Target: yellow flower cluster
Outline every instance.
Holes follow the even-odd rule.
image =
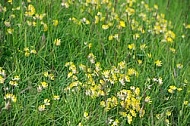
[[[24,54],[27,58],[28,56],[29,58],[30,54],[36,54],[37,52],[32,45],[30,50],[28,47],[25,47],[24,50]]]
[[[136,40],[140,38],[145,33],[147,33],[151,35],[157,35],[160,39],[161,41],[170,43],[174,41],[175,39],[175,34],[172,30],[172,27],[171,22],[167,21],[164,14],[159,14],[157,10],[158,10],[158,5],[153,5],[155,6],[151,8],[148,4],[143,1],[142,2],[138,2],[135,0],[123,2],[119,9],[114,8],[116,3],[120,1],[118,1],[115,3],[111,1],[93,0],[89,0],[85,2],[83,1],[72,2],[69,0],[67,0],[62,3],[68,9],[71,7],[79,8],[80,16],[75,17],[71,17],[70,19],[73,23],[78,25],[89,24],[91,23],[101,27],[104,30],[110,29],[115,27],[120,30],[122,29],[129,28],[133,31],[133,39]],[[109,40],[113,40],[113,35],[110,35]],[[88,15],[92,15],[90,17],[86,16]],[[102,13],[105,12],[106,10],[106,13]],[[138,16],[133,16],[136,15]]]
[[[89,96],[94,99],[98,97],[105,97],[106,99],[101,101],[100,104],[104,108],[106,112],[111,111],[113,111],[116,107],[118,108],[119,107],[121,112],[120,113],[122,117],[128,117],[128,123],[131,124],[132,120],[132,118],[137,117],[137,112],[139,115],[139,117],[143,117],[145,110],[142,108],[141,103],[141,97],[140,88],[131,86],[129,91],[125,88],[129,86],[126,84],[131,82],[132,75],[133,76],[138,77],[138,73],[134,68],[130,68],[126,69],[127,67],[125,61],[123,61],[119,62],[117,66],[112,66],[111,69],[106,69],[104,70],[100,65],[100,63],[95,61],[95,57],[93,53],[90,53],[87,58],[91,64],[90,67],[87,66],[83,64],[80,64],[78,68],[77,67],[73,62],[68,62],[64,65],[69,69],[67,77],[71,80],[70,84],[65,88],[65,91],[71,91],[73,92],[83,90],[87,96]],[[151,103],[150,97],[147,96],[144,102]],[[83,79],[79,80],[77,76],[80,76],[83,75]],[[115,95],[112,95],[111,94],[115,93]]]
[[[4,96],[5,101],[6,100],[10,100],[9,99],[13,102],[16,102],[17,100],[16,96],[12,94],[8,93]]]
[[[9,80],[9,84],[16,87],[17,85],[18,87],[18,82],[20,79],[20,77],[18,76],[14,76],[14,77],[10,82]]]
[[[183,89],[181,88],[177,88],[176,86],[172,85],[170,86],[169,87],[168,92],[172,94],[177,90],[177,91],[181,91]]]

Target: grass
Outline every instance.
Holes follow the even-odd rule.
[[[102,126],[106,125],[115,126],[134,125],[167,126],[185,126],[190,125],[190,100],[190,88],[189,84],[190,70],[190,46],[189,42],[190,36],[190,23],[189,12],[190,2],[177,0],[144,1],[136,0],[117,0],[103,1],[99,0],[95,1],[89,0],[74,1],[70,0],[56,1],[19,0],[19,2],[8,0],[0,1],[0,16],[1,20],[0,29],[0,86],[1,90],[0,99],[0,122],[2,126],[23,125],[41,125]]]

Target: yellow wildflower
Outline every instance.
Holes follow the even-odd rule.
[[[176,65],[178,69],[182,69],[183,67],[183,65],[179,63]]]
[[[109,25],[102,25],[102,29],[107,30],[109,27]]]
[[[151,102],[150,96],[148,96],[145,98],[145,102],[149,103],[150,105],[152,101]]]
[[[33,5],[31,4],[29,4],[27,8],[27,11],[25,13],[26,16],[33,16],[35,13],[35,9]]]
[[[41,83],[41,84],[43,88],[47,88],[48,87],[48,83],[44,81],[42,82]]]
[[[190,29],[190,24],[189,24],[185,26],[186,29]]]
[[[114,122],[113,122],[111,126],[118,126],[119,124],[119,120],[117,119],[116,118]]]
[[[127,117],[127,113],[125,112],[119,112],[119,114],[123,117]]]
[[[136,48],[134,43],[130,44],[129,43],[128,48],[131,50],[135,50],[135,48]]]
[[[60,46],[61,44],[61,39],[56,39],[55,38],[54,43],[56,46]]]
[[[53,20],[53,25],[56,26],[57,26],[59,22],[57,21],[59,20]]]
[[[15,29],[8,28],[7,31],[8,34],[13,34],[14,30]]]
[[[39,111],[44,111],[45,109],[45,105],[40,105],[38,108]]]
[[[50,105],[50,100],[48,99],[44,99],[44,105]]]
[[[124,21],[120,21],[119,24],[119,26],[124,27],[126,26]]]
[[[89,119],[89,115],[88,112],[84,112],[83,116],[85,117],[83,118]]]
[[[129,113],[127,116],[127,120],[130,125],[132,121],[132,117]]]
[[[171,116],[171,111],[166,111],[166,115],[169,116]]]
[[[11,0],[6,1],[11,4],[12,4],[13,1]]]
[[[162,66],[162,62],[160,60],[156,60],[155,63],[155,65],[159,67]]]
[[[188,101],[184,101],[183,104],[186,105],[188,104]]]
[[[54,95],[53,98],[53,100],[59,100],[60,98],[60,96],[56,95]]]

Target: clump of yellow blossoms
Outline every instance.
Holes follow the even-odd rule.
[[[68,62],[64,65],[69,69],[67,77],[70,81],[69,80],[70,84],[65,88],[66,93],[67,92],[84,91],[86,95],[94,99],[100,97],[104,99],[106,99],[100,102],[100,106],[102,106],[106,112],[110,111],[114,111],[118,107],[120,112],[119,112],[121,117],[127,117],[128,119],[128,123],[131,124],[133,118],[137,118],[137,115],[142,118],[145,113],[145,111],[142,106],[142,100],[143,102],[141,95],[140,88],[132,86],[129,88],[127,84],[131,82],[131,78],[138,77],[138,72],[133,68],[128,68],[127,70],[127,64],[123,61],[119,62],[117,66],[112,66],[111,69],[103,69],[101,66],[100,62],[96,62],[96,55],[95,57],[93,53],[90,53],[87,58],[88,58],[90,65],[91,63],[90,67],[83,64],[81,64],[77,67],[73,62]],[[151,99],[147,96],[144,101],[144,102],[151,103]],[[83,79],[79,79],[78,75],[83,75]]]

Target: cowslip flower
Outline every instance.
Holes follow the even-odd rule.
[[[56,95],[54,95],[53,98],[53,100],[59,100],[60,98],[60,96]]]
[[[159,67],[162,66],[162,62],[160,60],[156,60],[155,63],[155,65]]]
[[[54,43],[56,46],[60,46],[61,44],[61,39],[56,39],[55,38]]]
[[[12,4],[13,1],[11,0],[6,1],[11,4]]]
[[[47,88],[48,87],[48,83],[44,81],[40,83],[42,84],[41,85],[43,88]]]
[[[168,92],[172,94],[173,92],[174,94],[174,92],[177,88],[177,87],[172,85],[172,86],[169,87]]]
[[[0,84],[3,84],[5,80],[5,78],[3,78],[0,74]]]
[[[48,106],[49,104],[50,106],[50,100],[48,99],[44,99],[44,105]]]
[[[88,112],[84,112],[83,116],[84,116],[85,119],[89,119],[89,115]]]
[[[119,24],[119,26],[124,28],[126,26],[124,21],[120,21]]]
[[[17,100],[16,96],[12,94],[8,93],[7,93],[4,98],[6,100],[7,99],[11,99],[12,102],[16,102]]]
[[[186,105],[188,104],[188,101],[184,101],[183,104]]]
[[[112,124],[111,126],[118,126],[119,124],[119,120],[117,119],[115,119]]]
[[[40,105],[38,108],[39,111],[44,111],[45,109],[45,105]]]
[[[107,30],[109,27],[109,25],[102,25],[102,29]]]
[[[130,125],[132,121],[132,117],[129,113],[127,116],[127,120]]]
[[[15,29],[8,28],[7,31],[8,34],[13,34],[14,30]]]
[[[149,103],[150,105],[152,101],[151,100],[150,96],[148,96],[145,98],[145,102]]]
[[[59,22],[57,21],[59,20],[53,20],[53,25],[56,26],[57,26]]]
[[[26,16],[33,16],[35,13],[35,9],[33,5],[31,4],[29,4],[27,8],[27,11],[25,13]]]
[[[179,69],[182,69],[183,67],[183,65],[179,63],[175,66]]]

